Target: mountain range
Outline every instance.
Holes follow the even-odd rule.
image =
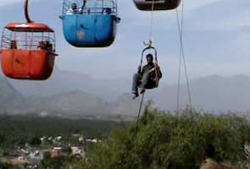
[[[69,117],[79,117],[83,116],[88,117],[121,117],[133,118],[137,115],[140,103],[140,99],[132,100],[129,92],[131,83],[131,80],[125,79],[95,79],[88,75],[84,74],[67,71],[63,71],[56,69],[53,76],[49,80],[40,82],[34,81],[19,81],[6,78],[1,75],[0,82],[0,112],[5,113],[41,113],[66,116]],[[246,112],[250,111],[249,99],[250,101],[250,77],[243,75],[238,75],[226,77],[215,75],[194,79],[190,81],[190,87],[192,102],[192,106],[197,109],[216,113],[229,111]],[[173,111],[177,109],[177,85],[166,85],[162,84],[159,88],[146,92],[145,104],[149,100],[153,101],[158,109]],[[187,88],[186,84],[181,84],[180,89],[180,109],[186,108],[189,102]]]

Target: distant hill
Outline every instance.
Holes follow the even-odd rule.
[[[113,108],[112,104],[108,103],[104,101],[100,98],[96,96],[82,92],[83,91],[71,91],[73,92],[69,92],[53,96],[48,97],[44,97],[39,99],[38,98],[34,99],[33,97],[29,98],[30,101],[36,109],[56,114],[60,114],[65,115],[65,114],[74,116],[85,115],[85,116],[90,115],[107,115],[112,113],[112,108]]]
[[[20,92],[25,96],[52,96],[73,91],[77,91],[75,90],[86,92],[91,94],[96,95],[107,101],[113,101],[122,93],[130,90],[131,81],[124,79],[125,80],[119,79],[95,79],[90,76],[85,74],[68,71],[64,71],[57,69],[55,69],[52,75],[48,80],[39,82],[40,81],[21,81],[13,80],[9,79],[10,83]]]
[[[1,113],[10,112],[22,112],[23,108],[24,110],[27,104],[24,98],[21,93],[18,92],[9,82],[6,78],[0,77],[0,111]]]
[[[56,70],[55,74],[47,81],[42,82],[7,80],[5,78],[0,80],[1,97],[0,95],[1,106],[0,111],[7,109],[21,112],[25,111],[34,112],[46,112],[60,114],[64,114],[79,116],[96,116],[101,115],[122,116],[130,118],[137,115],[139,107],[140,99],[132,100],[130,92],[131,81],[127,80],[123,80],[95,79],[90,76],[78,73],[65,71]],[[215,75],[211,76],[194,79],[190,81],[190,85],[193,105],[197,109],[212,112],[239,111],[246,112],[250,110],[250,104],[248,103],[250,99],[250,77],[244,75],[240,75],[225,77]],[[172,111],[176,110],[177,92],[177,85],[162,85],[161,83],[160,88],[146,92],[145,102],[149,100],[153,100],[158,108]],[[187,86],[182,83],[180,93],[180,108],[185,108],[188,103]]]
[[[249,102],[250,98],[250,77],[243,75],[237,75],[228,77],[224,77],[215,75],[211,76],[200,78],[195,79],[190,82],[190,86],[192,97],[193,104],[196,109],[201,109],[206,111],[215,112],[223,112],[231,110],[232,111],[243,111],[245,112],[250,110],[250,106]],[[155,98],[155,102],[163,108],[167,110],[176,110],[176,101],[177,85],[171,86],[163,86],[157,90],[151,96]],[[181,84],[180,106],[184,109],[188,103],[188,98],[187,89],[186,85]]]
[[[134,117],[136,117],[138,113],[140,101],[139,99],[134,100],[130,99],[132,98],[130,93],[124,93],[119,96],[114,103],[113,115],[114,114],[116,114],[121,117],[125,117],[129,119],[134,119]]]

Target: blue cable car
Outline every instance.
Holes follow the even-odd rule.
[[[117,5],[116,0],[64,0],[63,5],[63,12],[61,18],[63,22],[63,30],[65,38],[67,42],[76,47],[105,47],[110,46],[113,42],[115,38],[116,34],[117,23],[119,23],[120,19],[117,15]]]

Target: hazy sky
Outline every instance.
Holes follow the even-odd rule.
[[[184,45],[186,56],[188,71],[191,78],[215,74],[222,75],[227,75],[243,74],[250,75],[250,7],[250,0],[184,0]],[[139,63],[141,50],[143,49],[143,41],[148,41],[149,35],[149,29],[150,13],[137,10],[134,5],[132,0],[118,0],[118,8],[121,19],[121,23],[119,24],[116,39],[113,45],[107,48],[99,49],[78,48],[72,47],[64,40],[61,21],[58,17],[61,13],[62,5],[62,1],[56,0],[31,0],[31,18],[37,22],[45,23],[55,29],[57,38],[57,51],[59,55],[56,60],[56,66],[61,69],[67,70],[71,70],[88,74],[98,78],[130,78],[137,68]],[[176,13],[173,11],[155,12],[153,26],[153,41],[159,53],[159,62],[163,72],[165,83],[175,83],[177,78],[178,63],[179,57],[179,41],[176,18]],[[24,0],[0,0],[0,26],[1,30],[8,22],[18,22],[25,21],[23,13],[23,6]]]

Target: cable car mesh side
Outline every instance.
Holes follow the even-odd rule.
[[[52,49],[55,50],[55,44],[54,33],[48,32],[19,32],[11,31],[7,29],[6,28],[3,32],[3,33],[1,41],[1,49],[4,50],[11,49],[13,48],[12,45],[14,41],[16,45],[16,49],[21,50],[40,50],[39,47],[39,46],[41,42],[46,42],[52,45]]]
[[[63,4],[62,15],[67,15],[68,11],[72,10],[71,9],[71,5],[74,3],[76,3],[77,7],[77,12],[74,14],[91,15],[112,15],[117,16],[117,4],[115,0],[86,0],[86,4],[85,5],[84,0],[64,0]],[[84,5],[84,9],[83,7]]]

